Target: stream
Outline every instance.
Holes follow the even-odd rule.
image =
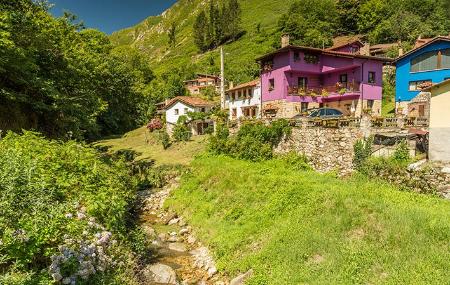
[[[189,285],[193,284],[210,285],[225,285],[229,283],[221,276],[217,272],[215,263],[209,252],[208,248],[201,244],[194,235],[194,231],[184,220],[175,213],[163,208],[164,202],[172,190],[178,186],[178,181],[176,178],[172,183],[160,189],[154,189],[142,191],[139,194],[141,205],[141,212],[139,216],[139,223],[144,230],[147,236],[152,242],[155,248],[155,257],[150,264],[146,265],[139,274],[144,285],[165,285],[172,284]]]

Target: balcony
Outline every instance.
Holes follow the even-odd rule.
[[[287,86],[289,96],[300,96],[321,97],[325,97],[339,95],[345,95],[350,93],[352,94],[356,93],[360,93],[360,82],[352,82],[347,84],[343,83],[338,83],[334,85],[328,86],[307,87],[307,88],[295,86]]]

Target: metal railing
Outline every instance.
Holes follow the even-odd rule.
[[[343,94],[353,92],[360,92],[360,82],[352,82],[350,83],[344,84],[341,86],[338,85],[322,86],[305,87],[299,86],[288,86],[287,89],[289,95],[308,96],[325,96],[331,93]]]

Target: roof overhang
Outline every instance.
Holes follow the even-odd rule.
[[[441,41],[445,41],[450,42],[450,37],[439,36],[432,39],[432,40],[424,44],[417,48],[413,49],[410,51],[406,53],[401,56],[396,58],[393,62],[395,64],[399,61],[408,56],[430,45],[436,42]]]

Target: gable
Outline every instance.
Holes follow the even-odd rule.
[[[425,54],[434,51],[445,49],[450,49],[450,38],[438,38],[434,40],[429,42],[430,43],[425,44],[418,48],[411,51],[400,57],[394,62],[396,66],[400,66],[404,65],[412,60]]]

